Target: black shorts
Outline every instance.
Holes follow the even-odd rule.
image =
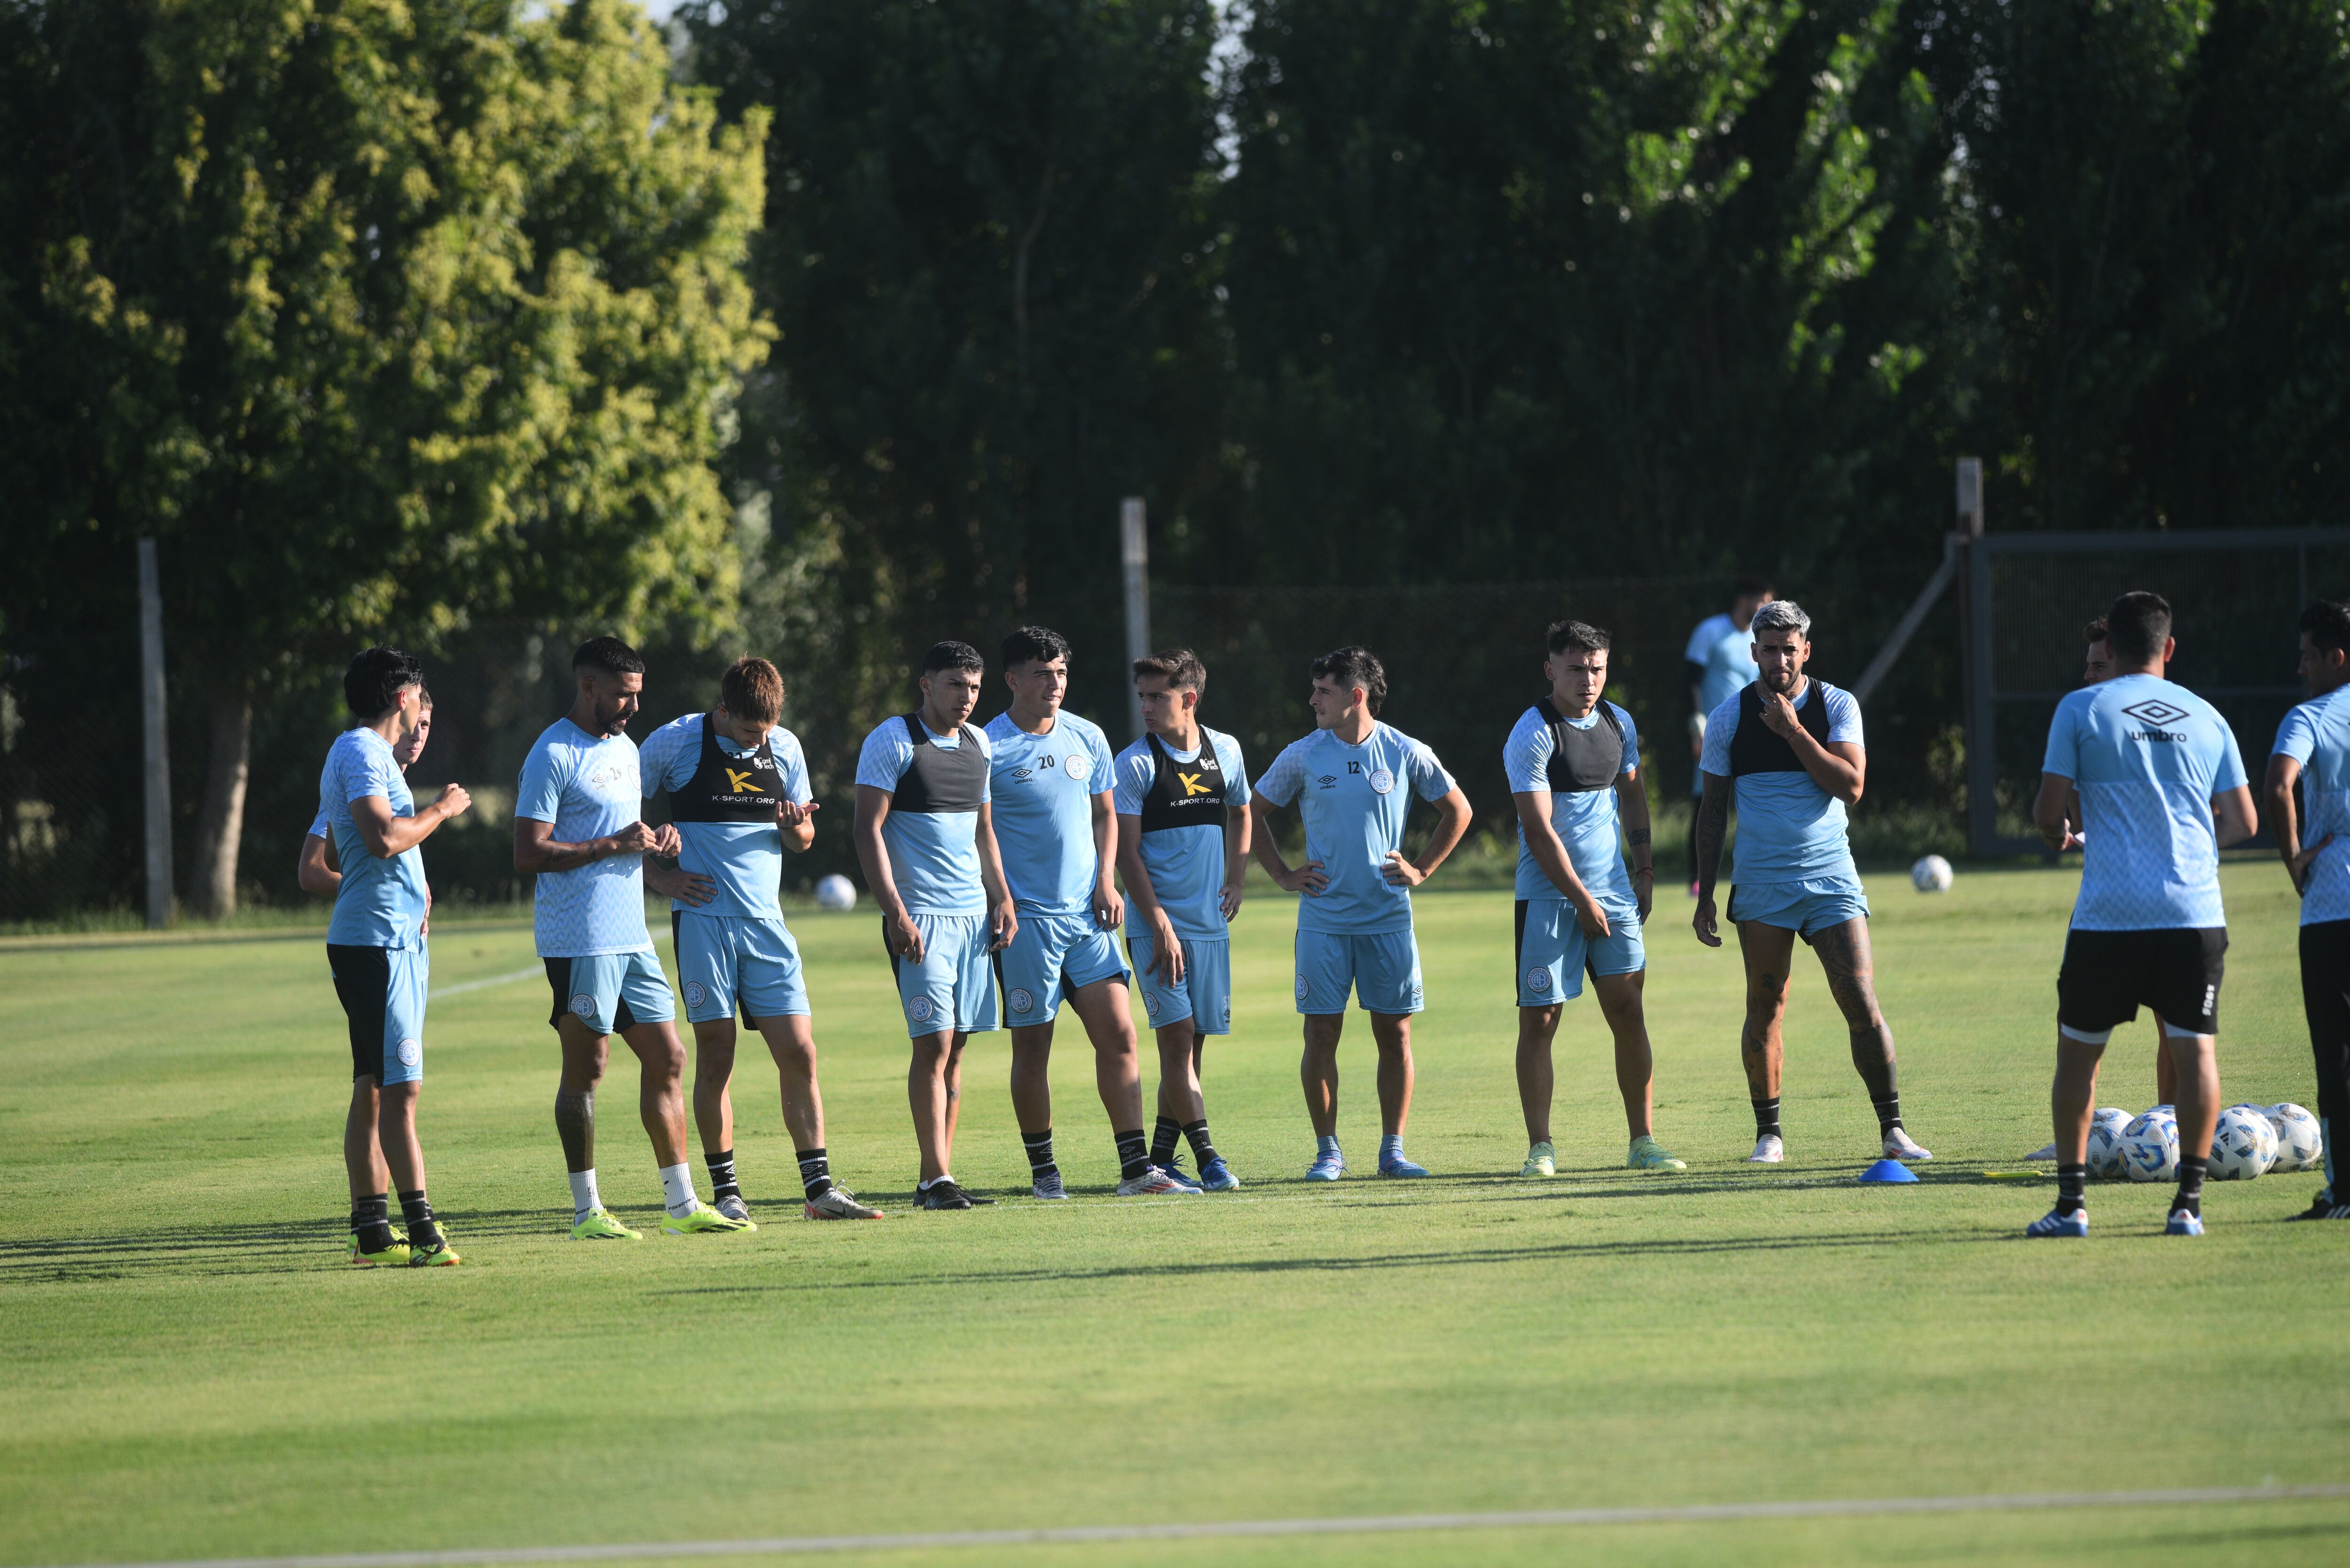
[[[2217,1033],[2216,1007],[2229,938],[2223,927],[2109,931],[2074,929],[2069,933],[2058,981],[2060,1024],[2084,1033],[2101,1033],[2135,1020],[2141,1005],[2154,1009],[2172,1030],[2207,1035]]]

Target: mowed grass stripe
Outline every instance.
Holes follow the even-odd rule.
[[[1083,1041],[1066,1033],[1055,1068],[1059,1151],[1080,1202],[1030,1203],[998,1033],[970,1048],[957,1174],[1006,1201],[966,1215],[902,1212],[913,1169],[904,1099],[905,1036],[870,914],[794,917],[811,976],[836,1169],[897,1212],[881,1224],[818,1226],[794,1219],[796,1175],[764,1051],[745,1038],[736,1084],[738,1162],[764,1227],[754,1236],[574,1247],[550,1111],[556,1060],[539,987],[483,988],[433,1004],[423,1120],[434,1191],[468,1264],[422,1277],[340,1268],[345,1031],[317,947],[279,943],[0,955],[0,1375],[12,1417],[0,1430],[0,1563],[577,1546],[659,1536],[733,1541],[1147,1526],[1185,1516],[1272,1521],[1643,1508],[1660,1497],[1836,1498],[1871,1490],[1950,1497],[2336,1483],[2350,1395],[2335,1324],[2350,1267],[2324,1227],[2279,1224],[2315,1190],[2314,1176],[2215,1186],[2210,1236],[2187,1246],[2159,1236],[2164,1189],[2095,1189],[2092,1241],[2054,1249],[2018,1238],[2047,1192],[1974,1179],[2045,1141],[2053,1002],[2071,877],[2029,870],[1965,876],[1939,899],[1877,878],[1878,980],[1899,1043],[1910,1127],[1939,1157],[1914,1189],[1859,1188],[1876,1129],[1814,961],[1800,958],[1788,1029],[1788,1167],[1757,1169],[1737,1047],[1739,965],[1686,934],[1687,901],[1668,896],[1649,930],[1659,1133],[1693,1168],[1677,1178],[1628,1173],[1605,1032],[1588,997],[1569,1006],[1558,1049],[1560,1178],[1522,1182],[1507,895],[1434,892],[1419,900],[1427,987],[1410,1147],[1437,1179],[1307,1185],[1285,899],[1253,897],[1237,928],[1235,1034],[1209,1043],[1205,1073],[1217,1141],[1248,1185],[1232,1198],[1112,1201],[1113,1152]],[[2290,891],[2270,864],[2226,869],[2233,929],[2220,1051],[2228,1099],[2310,1098]],[[604,1193],[619,1212],[650,1220],[659,1198],[627,1054],[616,1049],[599,1129]],[[2340,1555],[2350,1510],[2309,1500],[2226,1504],[2212,1529],[2290,1532],[2294,1551]],[[530,932],[452,926],[434,938],[435,977],[459,986],[530,965]],[[1854,1540],[1825,1521],[1760,1538],[1706,1522],[1644,1526],[1647,1560]],[[1348,1019],[1340,1130],[1360,1173],[1378,1132],[1367,1029]],[[1923,1514],[1863,1543],[1950,1554],[2002,1531]],[[2145,1022],[2111,1051],[2104,1102],[2140,1108],[2154,1098]],[[1516,1560],[1530,1534],[1416,1535],[1449,1560]],[[1228,1542],[1222,1563],[1323,1549]]]

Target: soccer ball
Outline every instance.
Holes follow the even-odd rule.
[[[856,889],[847,877],[832,873],[821,878],[815,888],[815,898],[819,908],[829,910],[847,910],[853,909],[857,900]]]
[[[2131,1119],[2128,1113],[2118,1108],[2106,1107],[2095,1112],[2086,1144],[2086,1161],[2090,1175],[2100,1179],[2120,1179],[2123,1174],[2123,1131]]]
[[[2178,1146],[2175,1118],[2158,1107],[2132,1119],[2124,1129],[2121,1141],[2123,1172],[2134,1182],[2156,1182],[2175,1179],[2178,1171]]]
[[[1937,893],[1949,891],[1954,878],[1954,872],[1948,860],[1938,855],[1929,855],[1920,858],[1913,865],[1910,875],[1914,888],[1921,892]]]
[[[2267,1171],[2276,1159],[2277,1137],[2263,1106],[2236,1106],[2222,1111],[2217,1121],[2209,1165],[2209,1176],[2220,1180],[2253,1179]]]
[[[2281,1103],[2266,1107],[2266,1115],[2276,1133],[2278,1147],[2276,1161],[2272,1169],[2280,1172],[2295,1172],[2318,1168],[2323,1158],[2323,1137],[2320,1123],[2307,1109],[2292,1103]]]

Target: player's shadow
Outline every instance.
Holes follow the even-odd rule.
[[[255,1275],[302,1273],[347,1269],[348,1220],[324,1217],[316,1220],[255,1223],[178,1223],[153,1231],[0,1241],[0,1284],[87,1282],[174,1273]],[[439,1216],[461,1249],[471,1240],[545,1239],[562,1236],[566,1224],[559,1210],[442,1212]],[[624,1222],[642,1231],[658,1227],[660,1215],[655,1210],[650,1217],[622,1215]]]

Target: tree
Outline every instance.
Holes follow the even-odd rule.
[[[58,466],[26,528],[30,568],[50,587],[119,578],[133,536],[159,536],[180,690],[206,704],[207,754],[192,884],[208,911],[233,909],[255,702],[301,661],[333,659],[379,635],[426,640],[484,615],[727,618],[733,587],[731,509],[715,472],[734,388],[771,337],[738,270],[763,198],[763,115],[722,129],[710,94],[671,85],[666,48],[639,12],[615,0],[580,0],[542,17],[508,0],[109,0],[72,7],[5,0],[21,132],[5,186],[12,227],[0,324],[16,403],[47,400],[43,443]]]

